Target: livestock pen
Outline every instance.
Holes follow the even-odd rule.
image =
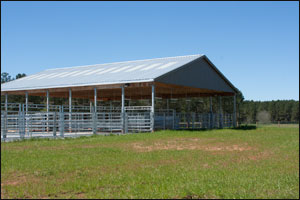
[[[209,129],[236,126],[236,96],[237,90],[230,82],[214,65],[205,55],[182,56],[102,64],[64,68],[50,69],[9,82],[1,84],[1,98],[5,99],[1,106],[1,140],[7,140],[11,138],[46,137],[61,137],[97,134],[149,132],[160,129]],[[170,101],[175,101],[179,99],[200,98],[208,97],[210,101],[210,112],[202,113],[192,111],[188,112],[180,112],[168,105]],[[222,97],[232,97],[233,105],[232,112],[223,113],[222,102]],[[46,98],[45,104],[35,104],[29,101],[29,96],[42,96]],[[25,95],[25,102],[8,102],[8,95]],[[68,105],[55,105],[49,98],[63,98],[68,99]],[[156,102],[162,99],[167,101],[167,107],[156,109]],[[218,110],[213,113],[212,104],[212,98],[218,98]],[[74,100],[85,99],[85,104],[74,104]]]

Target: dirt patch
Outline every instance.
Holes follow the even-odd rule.
[[[216,142],[212,139],[207,139],[203,140],[198,138],[185,138],[181,139],[169,140],[165,141],[153,142],[152,144],[148,144],[144,142],[141,142],[131,143],[131,147],[135,150],[139,152],[148,152],[162,150],[201,150],[214,152],[221,151],[235,151],[239,152],[244,151],[254,150],[255,148],[250,146],[246,143],[242,144],[230,144],[226,143]]]
[[[10,173],[10,175],[5,178],[1,178],[1,189],[2,191],[3,187],[10,186],[20,187],[21,185],[25,185],[40,184],[40,183],[42,180],[36,177],[31,174],[27,174],[22,172],[12,172],[14,173]]]
[[[268,151],[263,151],[265,152],[258,153],[260,154],[252,155],[247,156],[248,160],[251,160],[255,161],[264,159],[268,159],[268,158],[272,157],[273,153]]]
[[[82,192],[78,192],[80,193],[76,193],[76,197],[80,199],[85,199],[85,194]]]
[[[1,182],[1,187],[8,185],[14,186],[22,184],[25,182],[26,182],[26,176],[24,175],[20,175],[22,176],[14,177],[13,179],[9,180],[4,180],[2,184]]]

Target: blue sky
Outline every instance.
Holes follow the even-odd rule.
[[[233,84],[243,92],[245,99],[256,100],[299,99],[299,2],[293,2],[1,2],[1,72],[7,72],[14,76],[18,73],[32,74],[50,68],[64,67],[152,58],[196,54],[205,54]]]

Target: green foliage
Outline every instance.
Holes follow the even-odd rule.
[[[259,112],[265,111],[269,113],[270,115],[270,121],[274,123],[275,121],[275,123],[279,121],[284,122],[294,122],[299,123],[299,101],[291,100],[281,100],[273,101],[275,100],[271,101],[263,101],[265,102],[257,101],[244,101],[241,107],[240,108],[240,118],[241,122],[246,123],[246,122],[250,123],[254,123],[259,120],[257,118]]]
[[[16,75],[16,79],[18,79],[26,76],[26,74],[24,73],[19,73]]]
[[[1,75],[1,84],[7,82],[14,80],[7,72],[2,72]]]

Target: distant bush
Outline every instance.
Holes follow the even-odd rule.
[[[270,123],[271,121],[271,116],[269,112],[264,110],[257,113],[257,121],[260,123],[267,124],[265,123]]]

